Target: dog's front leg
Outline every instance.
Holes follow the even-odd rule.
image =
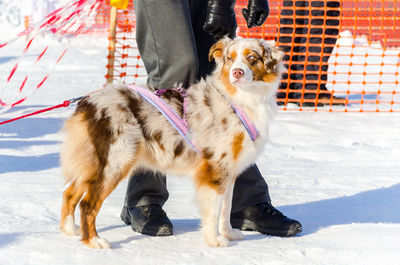
[[[228,241],[224,236],[219,236],[218,231],[218,224],[222,202],[223,196],[222,194],[218,193],[216,189],[207,185],[203,185],[198,187],[197,194],[202,217],[202,232],[206,242],[209,246],[216,247],[224,247],[228,246]]]
[[[230,218],[232,203],[232,199],[235,180],[235,178],[231,178],[228,182],[226,186],[222,201],[222,207],[219,219],[219,230],[220,234],[226,238],[231,241],[239,240],[243,239],[243,235],[239,229],[233,229],[230,222]]]

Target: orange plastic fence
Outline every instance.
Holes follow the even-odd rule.
[[[400,0],[293,0],[269,0],[270,14],[265,24],[261,27],[248,29],[240,10],[246,6],[247,1],[237,0],[238,35],[244,37],[263,38],[281,47],[285,53],[285,63],[288,70],[283,77],[282,84],[277,95],[277,101],[281,110],[360,112],[400,112]],[[118,10],[115,63],[113,79],[128,83],[145,83],[146,73],[135,43],[135,30],[136,26],[132,0],[127,10]],[[105,2],[91,30],[103,32],[108,29],[110,7]]]

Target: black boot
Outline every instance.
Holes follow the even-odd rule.
[[[275,208],[268,202],[264,202],[253,206],[248,207],[241,211],[236,213],[231,214],[231,223],[232,227],[247,231],[257,231],[264,234],[283,237],[292,236],[302,231],[302,226],[298,221],[291,219],[283,215],[280,211]]]
[[[121,218],[124,223],[131,226],[133,231],[152,236],[168,236],[173,234],[173,226],[165,212],[159,205],[151,204],[149,205],[141,206],[129,208],[124,206],[121,213]]]

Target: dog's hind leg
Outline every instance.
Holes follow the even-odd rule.
[[[135,159],[130,161],[124,166],[120,166],[118,171],[113,171],[108,169],[112,166],[108,165],[103,172],[106,172],[102,180],[94,183],[88,182],[87,193],[80,203],[81,217],[81,228],[82,242],[92,248],[110,248],[110,245],[107,240],[98,236],[96,229],[96,217],[104,201],[116,187],[120,181],[131,174],[135,163]],[[108,172],[112,172],[116,174],[106,173]]]
[[[104,200],[108,195],[103,193],[102,183],[94,185],[90,185],[88,191],[85,196],[80,203],[81,217],[81,228],[82,242],[88,246],[92,248],[110,248],[109,243],[105,239],[98,237],[95,225],[96,218],[102,204]]]
[[[233,229],[230,222],[230,217],[232,205],[232,199],[235,180],[233,177],[232,179],[228,181],[223,197],[222,203],[222,207],[219,220],[219,230],[220,234],[231,241],[243,239],[243,235],[239,229]]]
[[[61,166],[66,182],[70,183],[70,186],[64,191],[63,196],[60,225],[60,231],[67,235],[80,235],[79,228],[75,223],[74,213],[77,205],[86,191],[88,186],[83,184],[95,174],[97,166],[95,154],[95,149],[88,134],[88,125],[83,114],[75,114],[64,124],[65,140],[62,146],[60,154]]]
[[[83,195],[85,191],[83,188],[78,188],[75,181],[63,192],[63,198],[61,215],[60,226],[60,230],[65,234],[71,236],[75,236],[80,234],[79,230],[79,226],[75,225],[75,219],[74,214],[76,207]]]

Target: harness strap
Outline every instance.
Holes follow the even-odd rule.
[[[259,133],[256,128],[255,126],[248,117],[245,111],[239,107],[235,106],[226,96],[224,96],[225,100],[229,103],[236,114],[246,129],[252,141],[254,142],[259,135]]]
[[[192,133],[187,123],[186,116],[187,103],[186,92],[181,88],[174,88],[174,90],[179,91],[184,99],[184,105],[183,118],[178,115],[175,110],[170,107],[165,101],[159,97],[167,91],[166,89],[158,90],[153,93],[150,91],[141,87],[132,85],[127,85],[128,88],[136,92],[149,103],[155,107],[159,111],[163,114],[170,123],[181,135],[193,149],[196,153],[200,154],[199,150],[193,142]],[[229,103],[236,114],[246,129],[250,137],[253,142],[255,141],[259,134],[254,124],[250,120],[246,114],[246,112],[233,104],[225,97],[225,100]]]
[[[239,118],[246,129],[250,137],[253,142],[255,141],[259,134],[255,126],[250,120],[246,114],[245,111],[240,108],[236,106],[231,103],[231,106]]]
[[[172,87],[174,88],[166,89],[160,89],[155,91],[154,94],[160,97],[164,94],[169,90],[173,90],[179,92],[181,95],[183,99],[183,116],[182,121],[185,125],[185,126],[189,128],[186,117],[186,111],[188,107],[188,103],[186,90],[184,88],[180,87]]]
[[[198,154],[200,154],[199,149],[195,145],[192,140],[192,134],[190,129],[185,121],[163,100],[155,94],[148,90],[140,87],[131,85],[127,85],[128,88],[136,92],[140,95],[149,103],[154,106],[157,110],[161,112],[171,124],[181,135]]]

